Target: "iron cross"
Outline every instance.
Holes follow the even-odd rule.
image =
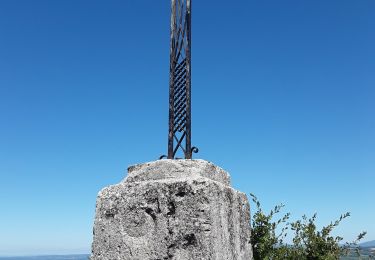
[[[169,95],[169,124],[168,147],[168,159],[175,159],[179,151],[182,152],[185,159],[192,159],[192,152],[197,153],[199,150],[191,145],[191,4],[192,0],[171,0],[172,9],[171,20],[170,59],[170,72]]]

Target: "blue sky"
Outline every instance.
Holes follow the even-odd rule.
[[[193,2],[193,144],[201,149],[196,157],[212,161],[230,172],[234,187],[244,192],[257,194],[267,210],[278,203],[285,203],[293,218],[318,212],[318,224],[327,224],[344,212],[350,211],[353,215],[337,229],[337,234],[351,240],[362,230],[368,230],[367,240],[375,240],[375,185],[375,0],[320,0],[316,1],[286,0],[257,0],[221,1],[206,0]],[[0,255],[88,252],[90,247],[96,194],[103,187],[123,180],[128,165],[155,160],[167,150],[169,46],[169,1],[133,0],[90,1],[82,0],[53,1],[47,0],[1,0],[0,6]]]

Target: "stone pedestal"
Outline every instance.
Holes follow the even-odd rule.
[[[94,230],[94,239],[92,247],[92,260],[113,260],[117,259],[130,260],[163,260],[167,259],[184,260],[252,260],[252,253],[250,239],[250,212],[249,205],[246,195],[231,188],[230,183],[230,178],[227,172],[209,162],[201,160],[161,160],[154,162],[133,166],[128,169],[128,176],[119,184],[105,188],[98,194]]]

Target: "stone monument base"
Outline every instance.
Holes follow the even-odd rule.
[[[167,259],[184,260],[252,260],[252,251],[250,241],[250,209],[246,195],[231,188],[229,174],[220,168],[206,161],[200,160],[160,160],[154,162],[133,166],[128,169],[128,176],[119,184],[105,188],[99,193],[97,200],[91,260],[163,260]]]

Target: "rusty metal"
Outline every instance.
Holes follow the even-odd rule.
[[[171,0],[172,9],[171,20],[170,59],[170,72],[169,95],[169,124],[168,147],[168,159],[174,159],[182,153],[185,159],[192,159],[192,152],[197,153],[199,150],[191,145],[191,4],[192,0]]]

